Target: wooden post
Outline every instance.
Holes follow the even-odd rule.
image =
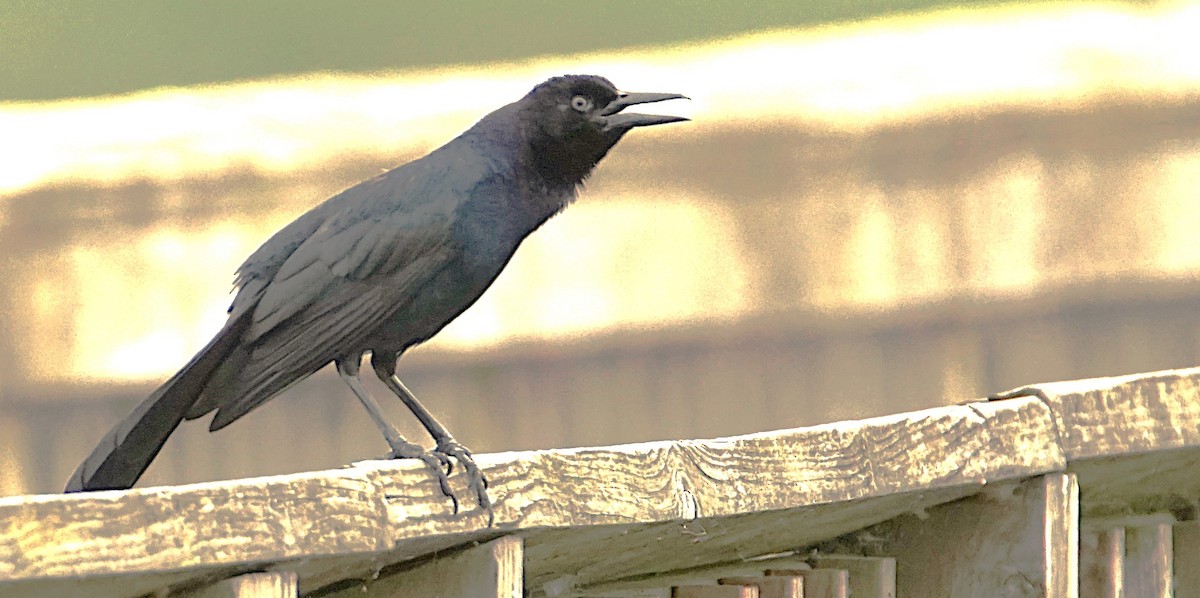
[[[775,577],[736,577],[719,579],[718,583],[723,585],[746,586],[757,588],[759,598],[805,598],[806,594],[804,578],[797,576],[779,576]]]
[[[1174,564],[1175,598],[1200,598],[1200,522],[1191,521],[1178,523],[1173,526],[1172,545],[1174,557]]]
[[[221,581],[191,595],[194,598],[296,598],[299,594],[297,575],[292,572],[262,572],[242,575]]]
[[[1107,529],[1089,531],[1081,534],[1080,547],[1080,596],[1100,598],[1124,598],[1125,529],[1120,526]]]
[[[671,593],[671,598],[759,598],[759,593],[757,588],[753,586],[726,585],[722,586],[707,586],[692,585],[673,587]]]
[[[422,596],[434,598],[466,597],[471,598],[510,598],[523,596],[523,542],[519,536],[506,536],[469,548],[442,558],[436,558],[409,569],[344,589],[331,595],[341,598],[359,598],[375,596]]]
[[[902,596],[940,597],[1043,596],[1047,598],[1078,598],[1078,485],[1074,474],[1054,473],[1006,487],[992,488],[978,495],[936,507],[919,517],[912,517],[900,522],[888,551],[897,557],[897,593]]]
[[[848,575],[846,570],[825,568],[827,569],[785,570],[770,570],[766,571],[767,576],[790,575],[802,577],[804,581],[803,594],[805,598],[848,598],[850,594]],[[855,598],[876,598],[869,594],[860,595],[855,593]]]
[[[896,598],[896,559],[888,557],[830,556],[818,555],[814,560],[814,565],[818,570],[831,569],[844,570],[848,572],[849,593],[856,598]]]
[[[1125,598],[1172,598],[1172,567],[1173,553],[1171,524],[1163,523],[1126,528],[1125,583]]]

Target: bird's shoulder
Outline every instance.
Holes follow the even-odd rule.
[[[450,259],[456,253],[455,223],[460,207],[473,191],[498,176],[496,166],[483,158],[469,143],[452,143],[418,160],[396,168],[351,187],[320,204],[276,233],[238,269],[238,293],[229,311],[254,308],[256,327],[285,318],[305,303],[317,300],[332,286],[348,281],[385,280],[392,276],[406,276],[400,271],[418,264],[427,269]]]
[[[423,231],[436,233],[438,227],[450,222],[461,199],[497,172],[497,166],[484,159],[469,143],[451,143],[422,158],[394,168],[346,189],[324,201],[279,230],[250,255],[238,269],[235,286],[242,287],[255,280],[270,281],[303,245],[340,237],[347,243],[356,236],[364,236],[368,242],[382,240],[385,226],[397,233],[418,234]],[[323,252],[331,256],[337,248],[331,247]]]

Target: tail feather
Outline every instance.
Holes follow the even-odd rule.
[[[65,492],[70,492],[130,488],[148,467],[172,433],[204,390],[215,370],[238,346],[250,319],[249,313],[243,312],[223,328],[214,339],[177,373],[138,405],[133,412],[106,434],[93,451],[80,465],[68,481]]]

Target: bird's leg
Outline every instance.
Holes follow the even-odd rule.
[[[372,354],[372,364],[380,380],[404,403],[430,434],[436,444],[435,453],[453,457],[458,460],[468,478],[468,488],[474,492],[480,508],[487,512],[489,528],[493,522],[494,516],[490,499],[487,493],[488,484],[471,455],[468,449],[453,438],[442,424],[420,403],[395,374],[396,355]]]
[[[368,412],[371,418],[382,434],[397,458],[416,458],[425,451],[421,446],[407,441],[399,432],[397,428],[386,419],[378,402],[373,398],[362,384],[358,374],[359,368],[357,364],[352,365],[348,362],[338,362],[339,375],[360,401]]]
[[[447,456],[427,451],[421,446],[404,439],[395,426],[386,419],[379,404],[369,393],[359,379],[359,359],[337,361],[336,366],[341,378],[361,402],[385,438],[391,450],[387,458],[411,458],[420,459],[435,471],[442,492],[454,500],[455,513],[457,511],[457,500],[451,492],[448,479],[452,465]]]

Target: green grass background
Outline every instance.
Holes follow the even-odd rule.
[[[0,0],[0,100],[39,100],[120,93],[165,85],[180,86],[326,70],[357,71],[507,60],[549,54],[706,40],[760,30],[856,20],[886,14],[982,3],[915,0],[878,1],[711,0],[700,2],[625,0],[550,1],[544,0],[416,2],[376,0],[354,1],[157,0]]]

